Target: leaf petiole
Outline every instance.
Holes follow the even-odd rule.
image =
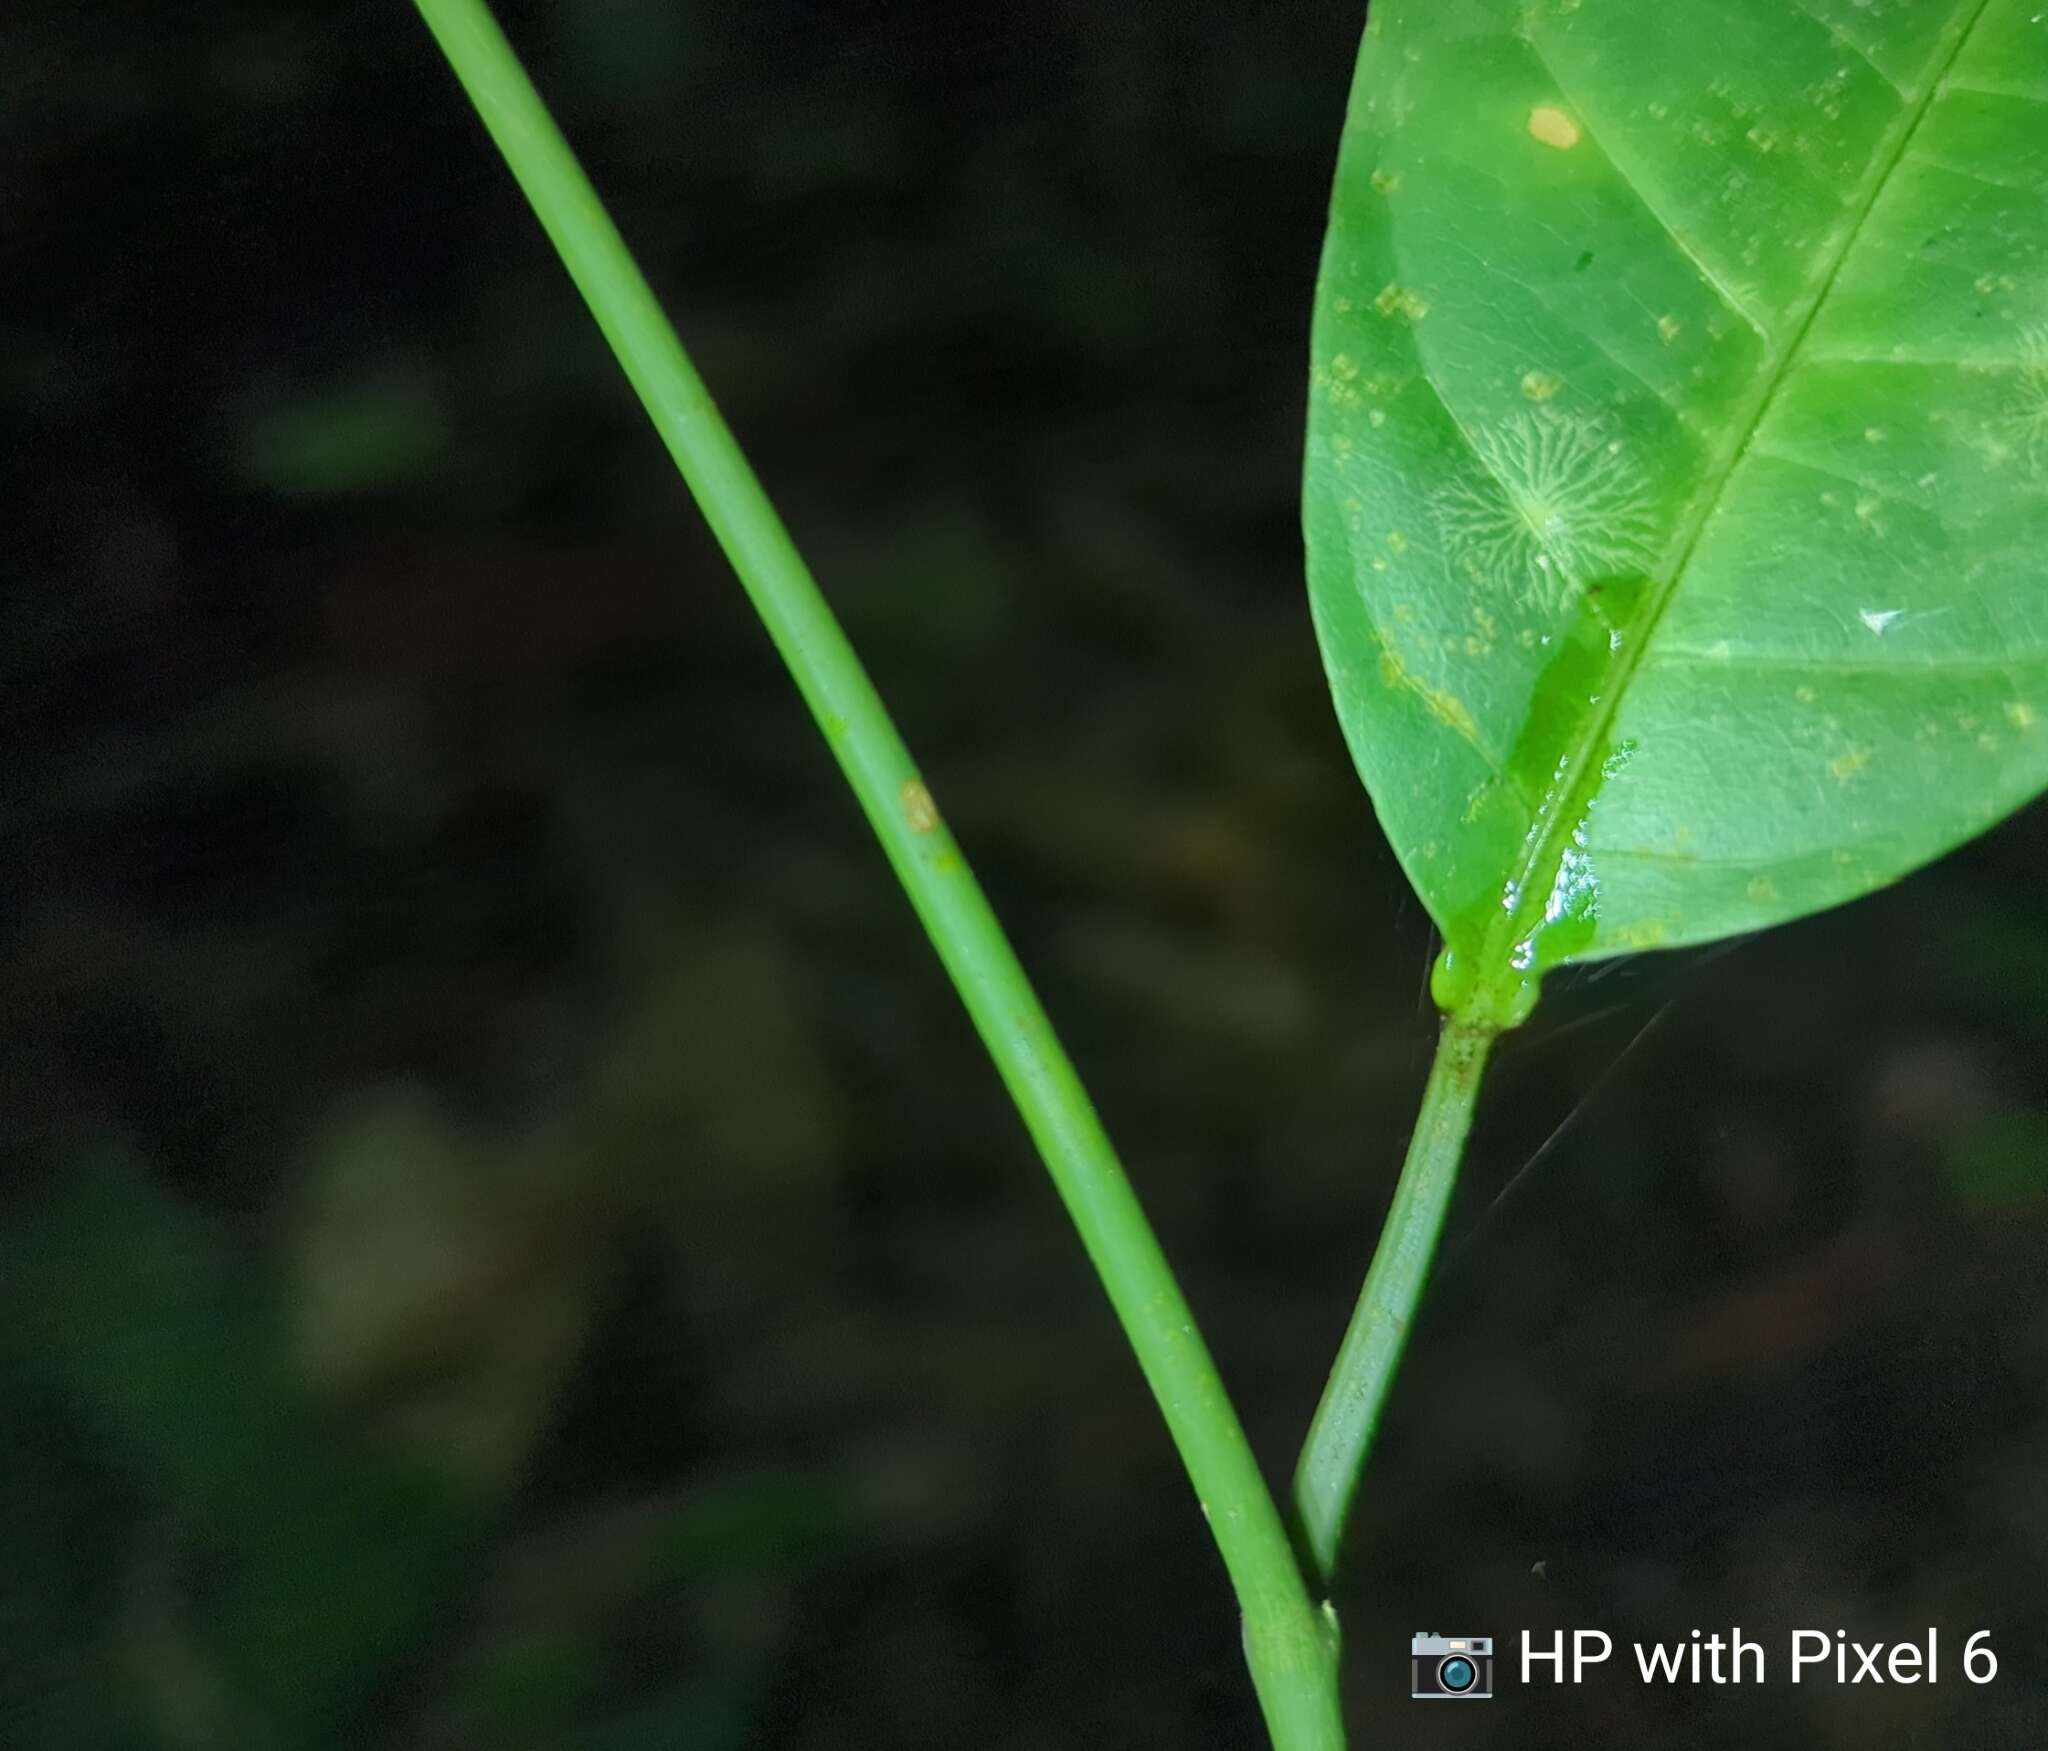
[[[1416,1125],[1376,1251],[1301,1453],[1295,1477],[1295,1499],[1313,1562],[1325,1582],[1333,1574],[1345,1523],[1423,1290],[1455,1183],[1489,1052],[1500,1030],[1493,1022],[1456,1012],[1445,1018]]]

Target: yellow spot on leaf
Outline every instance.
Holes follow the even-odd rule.
[[[1541,402],[1551,400],[1562,387],[1562,380],[1553,373],[1532,369],[1523,376],[1520,386],[1523,394],[1532,401]]]
[[[1381,169],[1374,171],[1370,179],[1370,184],[1374,191],[1383,195],[1390,194],[1399,187],[1400,179],[1398,174]]]
[[[1527,125],[1529,134],[1540,143],[1561,150],[1567,150],[1576,146],[1581,138],[1581,131],[1573,119],[1564,111],[1553,106],[1543,105],[1530,110]]]
[[[1667,920],[1653,919],[1625,927],[1616,933],[1616,941],[1626,947],[1642,949],[1655,948],[1670,940],[1671,926]]]
[[[1828,772],[1837,782],[1846,784],[1868,765],[1870,756],[1867,750],[1853,749],[1832,759],[1828,764]]]
[[[2025,730],[2033,728],[2038,721],[2038,715],[2034,707],[2027,703],[2014,701],[2007,704],[2003,710],[2008,722],[2016,729]]]
[[[1683,326],[1674,316],[1667,314],[1660,317],[1657,324],[1658,333],[1665,344],[1669,344],[1677,338]]]
[[[1417,322],[1427,315],[1430,307],[1426,301],[1413,291],[1390,282],[1375,298],[1375,307],[1383,317],[1392,317],[1398,314]]]

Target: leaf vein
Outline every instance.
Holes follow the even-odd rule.
[[[1661,403],[1672,409],[1682,422],[1686,420],[1686,412],[1673,395],[1667,392],[1626,361],[1596,332],[1589,327],[1579,327],[1575,331],[1619,371],[1640,385]]]
[[[1837,365],[1861,367],[1896,366],[1919,369],[1944,369],[1981,372],[2012,372],[2037,369],[2043,363],[2039,358],[1991,353],[1956,356],[1914,353],[1867,354],[1847,353],[1819,353],[1806,356],[1804,363],[1806,367]]]
[[[1714,868],[1723,867],[1763,871],[1797,866],[1836,852],[1869,852],[1889,841],[1890,836],[1843,845],[1828,844],[1793,857],[1760,858],[1740,856],[1715,857],[1679,851],[1642,847],[1595,846],[1592,855],[1599,861],[1615,860],[1663,863]]]
[[[1653,198],[1640,173],[1616,154],[1610,139],[1594,128],[1583,106],[1569,93],[1562,78],[1533,37],[1526,39],[1538,61],[1563,96],[1579,116],[1588,138],[1596,143],[1619,178],[1651,218],[1721,301],[1747,324],[1769,347],[1771,336],[1764,322],[1752,311],[1724,271],[1711,264],[1702,249]]]
[[[1802,0],[1793,0],[1794,8],[1824,30],[1831,43],[1838,44],[1867,65],[1902,102],[1911,100],[1907,89],[1878,63],[1869,51],[1841,26],[1817,14]]]
[[[1993,84],[1964,82],[1950,79],[1941,84],[1942,95],[1958,94],[1979,95],[2010,99],[2038,105],[2048,105],[2048,88],[2037,88],[2009,82]]]
[[[1750,448],[1752,454],[1763,459],[1776,462],[1830,479],[1851,487],[1862,493],[1890,496],[1896,498],[1905,496],[1883,483],[1870,481],[1826,464],[1753,442]]]
[[[1992,187],[2036,195],[2041,193],[2038,180],[2024,180],[1997,176],[1976,168],[1947,161],[1923,150],[1909,154],[1906,161]]]
[[[2048,666],[2048,650],[2014,653],[1999,659],[1948,658],[1930,654],[1921,657],[1890,660],[1811,658],[1780,653],[1758,654],[1735,652],[1719,656],[1697,648],[1657,648],[1646,655],[1645,669],[1664,666],[1710,667],[1726,671],[1755,670],[1785,670],[1805,673],[1907,675],[1989,675],[2012,678],[2015,671],[2034,666]]]
[[[1938,67],[1932,68],[1918,100],[1903,107],[1891,137],[1874,153],[1862,187],[1847,204],[1851,217],[1835,246],[1832,259],[1824,262],[1782,348],[1768,348],[1761,380],[1727,450],[1705,477],[1676,544],[1677,560],[1661,584],[1650,592],[1616,659],[1616,667],[1601,703],[1587,719],[1545,804],[1533,820],[1511,877],[1511,890],[1545,906],[1571,834],[1580,829],[1575,807],[1560,806],[1578,794],[1588,769],[1606,743],[1664,613],[1697,554],[1705,532],[1762,427],[1766,415],[1864,231],[1886,185],[1928,113],[1936,93],[1986,15],[1990,0],[1979,0],[1957,26]],[[1497,915],[1485,958],[1501,957],[1506,942],[1529,924],[1521,908]]]

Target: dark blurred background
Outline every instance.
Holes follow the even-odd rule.
[[[20,1748],[1243,1747],[1260,1741],[1223,1573],[1097,1285],[939,969],[662,451],[408,4],[28,5],[0,13],[0,799],[0,1744]],[[1420,989],[1432,944],[1340,747],[1303,604],[1296,504],[1307,312],[1359,6],[524,1],[504,16],[900,717],[1105,1112],[1276,1479],[1286,1475],[1383,1214],[1434,1032]],[[1567,976],[1499,1059],[1431,1295],[1352,1532],[1339,1599],[1360,1746],[2036,1747],[2047,1741],[2048,1113],[2039,1024],[2048,996],[2047,816],[2039,809],[1882,898],[1733,948]],[[1621,1649],[1584,1685],[1444,1710],[1406,1701],[1408,1636],[1606,1628]],[[1937,1687],[1787,1684],[1791,1628],[1919,1640],[1943,1632]],[[1766,1688],[1643,1688],[1625,1643],[1739,1624],[1771,1652]],[[1955,1656],[1986,1628],[1998,1681],[1967,1685]]]

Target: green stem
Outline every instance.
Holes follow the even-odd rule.
[[[1376,1252],[1303,1448],[1295,1479],[1295,1498],[1313,1560],[1325,1581],[1334,1573],[1343,1528],[1412,1324],[1458,1172],[1486,1062],[1497,1031],[1493,1025],[1452,1015],[1443,1026],[1418,1119]]]
[[[1343,1745],[1332,1626],[1312,1604],[1278,1512],[1191,1314],[1096,1115],[1039,1002],[861,665],[619,235],[482,0],[416,0],[420,11],[568,269],[766,625],[949,973],[1042,1155],[1130,1342],[1200,1499],[1243,1611],[1246,1654],[1274,1744],[1282,1751],[1337,1751]]]

